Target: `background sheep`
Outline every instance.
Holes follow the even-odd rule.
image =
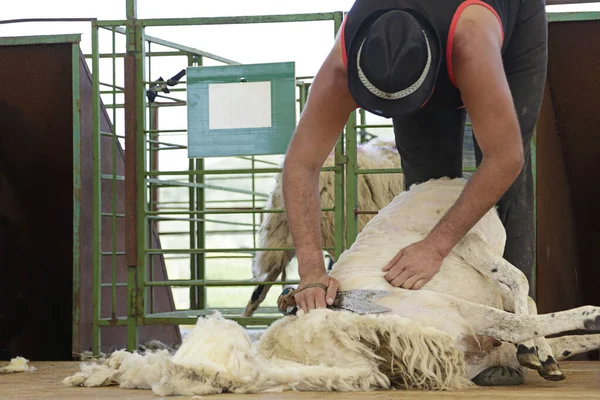
[[[378,211],[390,203],[393,198],[403,190],[403,175],[399,173],[387,174],[358,174],[358,209],[365,211]],[[400,168],[400,158],[394,141],[387,141],[375,140],[357,147],[357,164],[359,169],[369,169]],[[258,251],[253,260],[252,271],[254,280],[261,282],[266,281],[275,281],[281,275],[285,278],[286,268],[295,255],[294,251]],[[259,248],[288,248],[293,247],[293,241],[285,213],[268,213],[264,218],[259,229]],[[321,172],[319,181],[321,208],[333,208],[335,201],[335,177],[334,172]],[[335,229],[334,212],[322,212],[321,227],[323,247],[333,247]],[[276,174],[274,187],[269,196],[265,209],[285,209],[282,190],[282,174]],[[256,286],[243,314],[247,317],[252,315],[267,296],[270,286]],[[358,218],[358,232],[362,230],[365,225],[374,215],[360,214]],[[325,167],[334,166],[334,154],[330,154],[324,163]],[[327,251],[331,259],[335,259],[333,252]]]

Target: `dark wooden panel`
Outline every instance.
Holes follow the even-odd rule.
[[[564,159],[550,91],[547,83],[538,125],[537,134],[537,260],[537,304],[539,313],[548,313],[575,307],[581,304],[580,287],[581,283],[578,279],[579,266],[576,239],[576,229],[574,223],[572,206]]]
[[[18,202],[18,218],[14,207],[3,206],[0,210],[0,220],[4,215],[2,266],[0,287],[3,315],[11,315],[0,324],[3,351],[1,358],[7,358],[22,355],[34,360],[70,360],[73,352],[85,351],[91,347],[92,251],[92,148],[91,77],[80,54],[81,98],[82,197],[81,239],[80,337],[72,337],[73,196],[72,93],[72,44],[54,44],[50,45],[0,46],[0,76],[4,76],[0,101],[0,117],[4,125],[0,131],[0,161],[5,188],[10,188]],[[173,326],[140,328],[140,341],[156,339],[172,343],[180,341],[179,329]],[[124,347],[126,340],[124,329],[109,331],[101,337],[105,347]],[[156,290],[157,312],[174,310],[173,300],[167,288]],[[103,138],[102,143],[103,157],[102,162],[103,173],[112,173],[111,148],[110,138]],[[165,261],[159,258],[155,264],[155,279],[166,279]],[[101,117],[102,129],[108,132],[113,131],[104,107]],[[124,151],[117,147],[118,174],[123,175]],[[120,220],[117,231],[119,246],[124,242],[124,224]],[[120,208],[124,199],[124,191],[121,184],[116,192]],[[104,229],[102,242],[111,243],[111,229]],[[104,186],[103,201],[109,202],[111,186]],[[126,265],[118,262],[119,278],[126,276]],[[117,304],[125,304],[127,297],[120,292]],[[110,296],[103,298],[103,308],[110,303]],[[110,269],[104,271],[105,279],[110,279]]]
[[[549,80],[554,103],[559,134],[564,154],[566,170],[569,183],[577,233],[576,238],[579,252],[580,278],[582,290],[582,301],[587,304],[600,305],[600,292],[597,287],[600,280],[597,250],[600,243],[600,209],[597,202],[600,197],[600,56],[600,21],[584,21],[553,23],[549,24]]]

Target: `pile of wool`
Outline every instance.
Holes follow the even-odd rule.
[[[472,386],[465,376],[464,354],[454,346],[454,338],[438,330],[422,326],[414,321],[394,315],[359,315],[348,312],[323,309],[282,318],[270,326],[256,342],[252,342],[244,328],[235,322],[224,318],[217,312],[207,317],[199,318],[194,329],[185,339],[175,354],[162,350],[130,353],[122,350],[112,353],[104,363],[85,363],[80,366],[80,371],[64,379],[64,385],[89,387],[117,385],[123,388],[148,389],[161,396],[174,395],[203,395],[223,393],[246,393],[279,392],[288,390],[307,391],[360,391],[405,388],[440,390],[458,389]]]
[[[28,365],[29,361],[28,359],[19,356],[10,360],[10,363],[6,366],[0,368],[0,373],[7,373],[28,372],[32,372],[36,370],[36,368]]]

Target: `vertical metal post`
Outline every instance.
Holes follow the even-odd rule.
[[[81,306],[80,293],[81,237],[81,228],[80,224],[81,218],[81,139],[80,130],[81,132],[80,116],[81,109],[80,94],[80,49],[79,44],[73,43],[71,56],[72,66],[72,123],[73,145],[73,288],[72,292],[73,296],[72,325],[72,354],[81,353],[80,330],[79,326]]]
[[[150,104],[150,130],[159,130],[159,107]],[[150,197],[148,203],[152,211],[158,211],[159,197],[159,190],[158,185],[150,185],[154,188],[149,193]],[[153,151],[150,155],[150,170],[159,170],[159,151]],[[154,281],[154,259],[157,255],[151,255],[149,258],[149,281]],[[149,298],[150,313],[154,313],[154,300],[155,288],[150,286],[149,291],[150,300]],[[153,240],[154,229],[156,229],[156,233],[159,234],[158,226],[159,222],[153,221],[150,225],[149,232],[150,240]],[[156,141],[160,140],[157,132],[156,137]],[[159,145],[155,145],[157,149]]]
[[[357,172],[357,145],[356,122],[356,111],[352,111],[346,125],[346,154],[347,158],[346,171],[346,248],[350,247],[356,238],[358,231],[358,226],[357,213],[358,207]]]
[[[206,248],[206,228],[203,216],[196,214],[196,244],[197,248]],[[196,274],[199,280],[204,280],[206,276],[206,253],[198,253],[194,255],[196,258]],[[203,186],[195,188],[195,197],[196,201],[195,208],[196,211],[204,211],[206,207],[205,200],[205,190]],[[207,303],[206,286],[196,287],[198,307],[201,309],[206,309]],[[203,158],[195,159],[195,172],[203,171],[205,167],[205,162]],[[205,174],[195,174],[195,183],[202,185],[205,183]],[[199,56],[194,58],[197,66],[203,66],[203,57]]]
[[[197,214],[193,217],[197,220],[194,222],[195,228],[196,248],[205,248],[206,238],[206,228],[203,216]],[[204,280],[206,275],[206,253],[197,253],[192,256],[195,258],[195,276],[200,280]],[[197,187],[191,190],[195,190],[195,211],[205,211],[205,189],[202,187]],[[195,286],[196,294],[197,309],[206,309],[206,286]],[[195,172],[203,171],[205,167],[205,163],[203,158],[195,159]],[[194,182],[201,185],[205,183],[205,178],[204,174],[194,174],[195,180]],[[195,65],[199,66],[203,66],[203,57],[198,56],[194,57]]]
[[[196,238],[196,227],[193,218],[200,218],[200,216],[194,213],[196,210],[196,190],[191,186],[188,190],[189,202],[190,219],[189,226],[189,243],[190,249],[195,249],[197,241]],[[199,309],[198,288],[195,286],[190,286],[189,289],[190,305],[189,309]],[[190,254],[190,280],[198,280],[198,259],[195,254]],[[195,170],[195,164],[193,159],[188,159],[188,169],[190,172]],[[192,66],[195,65],[196,60],[195,56],[188,55],[188,66]],[[193,184],[196,178],[192,173],[188,177],[189,182]]]
[[[366,125],[366,114],[365,110],[361,108],[359,111],[360,116],[359,123],[362,126]],[[363,144],[367,142],[365,132],[365,128],[361,128],[360,143]]]
[[[153,171],[158,170],[159,150],[159,144],[149,143],[149,170]],[[158,129],[158,109],[160,108],[152,103],[148,103],[149,113],[149,130],[153,131]],[[150,183],[148,203],[152,212],[158,210],[158,185]],[[148,276],[149,281],[153,281],[154,277],[154,260],[157,255],[150,255],[148,258]],[[149,294],[149,312],[154,313],[154,287],[149,287],[144,292]],[[148,74],[148,80],[152,81],[152,67],[151,44],[152,43],[148,42]],[[152,242],[154,233],[159,223],[158,221],[152,221],[149,223],[148,234],[151,244]],[[148,135],[151,140],[160,141],[160,133],[156,132]]]
[[[111,139],[112,147],[112,233],[112,263],[111,267],[112,271],[112,292],[111,317],[115,322],[117,319],[117,314],[116,310],[117,306],[117,224],[117,155],[116,108],[113,108],[113,134]],[[116,31],[114,26],[112,32],[112,71],[113,85],[112,89],[113,93],[113,105],[116,104]]]
[[[127,326],[127,349],[133,352],[137,347],[138,336],[137,321],[137,269],[139,261],[138,253],[139,221],[137,202],[138,198],[138,160],[141,156],[143,162],[143,152],[138,152],[138,125],[143,121],[138,119],[138,103],[137,94],[139,90],[137,77],[138,63],[137,57],[139,50],[137,38],[139,34],[136,22],[137,0],[126,0],[126,15],[127,19],[126,28],[125,83],[125,192],[125,226],[126,257],[128,272],[128,302],[127,307],[128,311]]]
[[[344,165],[346,161],[344,153],[344,132],[342,131],[335,147],[335,191],[334,215],[335,227],[335,238],[334,242],[335,252],[335,258],[338,259],[345,248],[344,241]],[[342,23],[343,17],[341,12],[334,17],[334,38],[338,33]]]
[[[206,229],[204,220],[204,216],[196,215],[196,244],[197,248],[206,248]],[[198,280],[204,280],[206,276],[206,253],[195,253]],[[205,189],[202,187],[196,187],[196,211],[205,211]],[[198,307],[201,309],[206,309],[206,286],[196,286],[197,291]],[[195,171],[203,171],[205,167],[204,159],[197,159],[195,163]],[[203,184],[205,180],[204,174],[196,174],[196,183]]]
[[[92,142],[93,164],[93,265],[93,278],[92,319],[93,323],[92,334],[92,351],[94,355],[100,355],[100,328],[99,321],[101,317],[100,313],[101,291],[101,230],[101,146],[100,119],[100,93],[99,84],[100,80],[98,30],[95,20],[92,24]]]
[[[147,309],[145,284],[148,278],[148,257],[145,250],[150,247],[148,231],[149,225],[146,216],[148,209],[148,189],[146,183],[147,160],[146,156],[147,140],[145,129],[148,125],[148,117],[144,87],[145,73],[145,60],[146,54],[144,44],[144,28],[136,22],[135,50],[136,62],[136,117],[138,121],[136,136],[136,173],[137,195],[136,209],[137,215],[137,257],[136,276],[137,280],[135,301],[136,311],[136,328],[131,337],[131,345],[137,347],[139,326],[143,325]]]
[[[533,187],[533,192],[534,198],[533,203],[534,243],[534,250],[532,272],[531,292],[531,296],[535,301],[537,293],[537,186],[537,169],[536,165],[537,157],[537,124],[536,126],[531,141],[531,159],[532,165]]]

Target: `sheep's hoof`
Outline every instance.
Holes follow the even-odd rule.
[[[547,380],[552,381],[561,381],[567,378],[561,370],[559,365],[555,359],[550,356],[547,360],[542,362],[543,369],[538,372],[540,376]]]
[[[491,367],[483,371],[472,380],[477,386],[508,386],[519,385],[523,383],[525,379],[525,374],[523,368],[515,368],[509,366],[499,367]]]
[[[520,365],[534,370],[541,371],[543,367],[541,362],[536,348],[529,348],[519,343],[517,351],[517,357]]]

